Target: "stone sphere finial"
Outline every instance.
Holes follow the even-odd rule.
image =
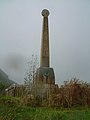
[[[48,17],[50,13],[49,12],[47,9],[43,9],[42,12],[42,16],[47,17]]]

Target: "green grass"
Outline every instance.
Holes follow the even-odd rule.
[[[51,108],[33,108],[25,106],[16,106],[18,107],[14,106],[12,107],[8,106],[10,107],[6,106],[2,106],[2,108],[0,105],[0,120],[90,120],[90,109],[88,108],[78,110],[76,109],[68,109],[64,110],[64,109],[62,110],[58,109],[58,110]]]
[[[38,107],[36,108],[28,106],[24,106],[20,105],[20,100],[19,98],[9,97],[4,96],[0,96],[0,120],[90,120],[90,108],[83,108],[81,107],[68,109],[61,108],[63,109],[57,108],[50,108],[40,107],[40,108]]]

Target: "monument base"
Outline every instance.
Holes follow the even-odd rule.
[[[41,83],[46,84],[53,84],[54,86],[55,82],[55,77],[53,68],[45,67],[41,67],[37,69],[36,74],[36,82],[37,84]]]
[[[55,85],[55,77],[53,68],[45,67],[41,67],[37,69],[36,74],[35,86],[36,92],[36,96],[40,96],[42,98],[48,98],[48,96],[51,92],[52,94],[53,89],[54,91]]]

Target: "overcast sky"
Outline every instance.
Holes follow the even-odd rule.
[[[19,83],[23,83],[24,74],[23,73],[22,75],[24,66],[22,61],[26,59],[24,58],[28,58],[33,54],[37,54],[39,59],[40,55],[41,36],[42,32],[42,17],[41,13],[42,9],[46,8],[50,11],[49,20],[50,52],[50,57],[51,67],[53,67],[55,72],[56,79],[56,83],[60,83],[61,84],[66,80],[73,78],[71,77],[76,77],[82,80],[90,82],[90,0],[0,0],[0,68],[6,72],[9,76],[10,78]],[[10,68],[9,64],[12,59],[18,59],[20,63],[18,70]]]

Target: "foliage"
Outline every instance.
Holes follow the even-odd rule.
[[[90,84],[79,80],[80,79],[73,78],[69,81],[65,81],[63,86],[60,87],[59,90],[58,94],[55,94],[55,93],[50,96],[49,101],[49,106],[53,106],[54,107],[56,106],[61,107],[65,107],[80,106],[86,106],[90,107]]]
[[[32,91],[32,87],[33,85],[32,84],[34,83],[36,76],[36,71],[38,67],[38,62],[37,55],[32,55],[32,56],[31,60],[29,60],[27,61],[26,70],[25,78],[23,79],[25,79],[24,84],[24,85],[26,88],[27,94]]]
[[[90,118],[90,109],[83,109],[79,110],[75,109],[61,109],[63,110],[59,109],[45,108],[39,108],[24,106],[14,106],[10,107],[12,106],[6,107],[8,106],[4,106],[0,107],[0,120],[89,120]]]
[[[1,95],[0,96],[0,105],[10,106],[14,106],[15,104],[15,106],[20,104],[20,98],[7,96]]]
[[[26,105],[21,104],[21,98],[15,97],[4,96],[0,96],[0,120],[89,120],[90,118],[90,108],[84,107],[76,107],[67,109],[63,108],[59,108],[55,107],[54,108],[48,107],[38,107],[32,106],[31,108],[28,104]]]
[[[6,74],[0,69],[0,83],[2,83],[4,85],[8,86],[16,82],[13,82],[15,81],[10,80]],[[3,75],[4,74],[6,75]]]
[[[0,82],[0,94],[4,94],[5,88],[7,88],[8,85],[4,84],[5,83]]]
[[[59,87],[61,88],[56,88],[59,90],[54,90],[51,94],[49,91],[48,95],[49,93],[48,97],[44,98],[40,98],[42,97],[35,95],[37,94],[32,94],[35,92],[31,91],[29,92],[31,93],[27,93],[26,88],[23,86],[16,87],[14,91],[14,95],[18,97],[21,97],[21,101],[20,102],[24,105],[32,106],[36,106],[40,107],[41,106],[45,107],[48,106],[52,107],[56,107],[63,108],[61,107],[68,108],[75,106],[77,107],[80,106],[85,106],[90,107],[90,84],[79,80],[75,78],[74,78],[69,81],[65,81],[63,86]]]
[[[42,99],[38,96],[34,97],[36,96],[31,95],[27,95],[23,97],[22,96],[21,103],[23,105],[34,107],[40,107],[42,104]]]
[[[2,83],[0,83],[0,91],[2,91],[6,86]]]

